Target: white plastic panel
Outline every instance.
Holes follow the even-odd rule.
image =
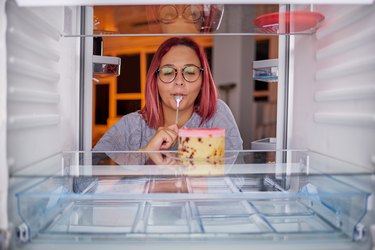
[[[309,37],[295,37],[294,53],[294,80],[293,131],[291,147],[296,148],[307,148],[359,165],[374,172],[375,132],[375,45],[374,40],[375,26],[369,24],[375,23],[375,5],[369,6],[316,6],[315,10],[325,15],[325,20],[315,36]]]
[[[8,209],[7,205],[8,193],[8,169],[6,159],[6,126],[7,128],[6,119],[7,114],[6,107],[6,88],[7,90],[6,81],[6,42],[5,37],[6,29],[5,0],[0,0],[0,238],[3,237],[5,238],[5,233],[8,228]],[[6,242],[1,242],[1,238],[0,241],[0,249],[6,249]]]
[[[79,38],[62,39],[60,34],[66,29],[78,29],[78,8],[59,7],[41,8],[21,8],[11,1],[6,4],[7,19],[8,23],[6,36],[7,52],[7,158],[10,174],[26,167],[31,164],[42,160],[63,150],[75,150],[78,146],[78,101],[79,79]]]

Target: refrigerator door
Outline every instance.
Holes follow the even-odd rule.
[[[316,6],[315,10],[323,14],[326,19],[324,23],[313,37],[291,37],[290,50],[290,78],[288,133],[288,144],[290,148],[307,148],[358,166],[371,172],[374,177],[375,170],[375,84],[374,80],[375,74],[375,57],[373,51],[375,51],[375,27],[367,24],[375,22],[375,4],[368,6]],[[374,191],[374,178],[368,182],[356,182],[352,180],[350,175],[341,179],[346,182],[351,183],[357,187],[370,192]],[[370,225],[370,233],[374,236],[375,223],[374,198],[368,204],[369,212],[364,221]]]
[[[0,190],[0,244],[6,245],[13,232],[12,224],[19,221],[9,222],[8,218],[16,218],[12,216],[16,211],[9,210],[9,201],[13,198],[6,194],[22,189],[26,181],[17,181],[11,178],[16,172],[26,168],[30,165],[44,160],[65,150],[78,150],[79,130],[79,108],[80,38],[73,38],[68,40],[61,37],[64,32],[73,32],[80,27],[78,7],[24,8],[19,7],[14,1],[2,1],[0,3],[1,18],[0,31],[0,63],[1,67],[0,98]]]
[[[0,139],[0,160],[0,180],[0,248],[5,248],[7,244],[8,235],[7,230],[9,226],[8,219],[7,209],[8,189],[9,175],[6,160],[6,124],[7,120],[6,119],[7,115],[6,108],[7,107],[6,102],[6,80],[7,76],[6,71],[6,40],[4,35],[6,32],[5,1],[0,1]]]

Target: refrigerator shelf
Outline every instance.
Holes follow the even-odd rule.
[[[121,63],[121,58],[117,57],[102,56],[94,55],[93,56],[93,74],[96,76],[118,76],[120,75]]]
[[[265,138],[261,139],[251,142],[251,148],[254,150],[275,150],[276,148],[276,138],[274,137],[268,137],[270,138]]]
[[[65,37],[71,37],[98,36],[108,37],[159,36],[170,36],[187,35],[192,36],[196,35],[203,36],[207,35],[212,36],[241,35],[263,35],[267,34],[278,35],[311,35],[315,33],[317,27],[305,27],[321,20],[315,20],[316,16],[315,12],[310,11],[308,5],[290,4],[291,8],[297,10],[292,12],[288,11],[282,11],[275,16],[275,12],[280,11],[280,6],[278,4],[266,6],[255,4],[240,4],[242,11],[238,11],[237,7],[227,0],[227,4],[205,4],[203,12],[193,14],[202,15],[202,17],[192,23],[186,24],[182,26],[172,22],[165,23],[163,16],[165,13],[159,11],[162,7],[155,4],[151,5],[141,5],[137,6],[127,5],[100,6],[95,6],[94,11],[94,24],[95,28],[94,33],[86,31],[85,32],[74,30],[65,31],[61,35]],[[116,13],[116,16],[122,16],[126,22],[110,21],[107,16],[111,13]],[[222,26],[226,23],[233,23],[239,19],[243,25],[239,26]],[[135,12],[139,13],[136,18],[128,14]],[[257,12],[251,12],[256,8]],[[180,16],[175,19],[179,20]]]
[[[125,234],[129,237],[135,237],[139,234],[152,234],[170,234],[176,234],[180,237],[189,238],[190,234],[203,234],[199,236],[205,238],[204,234],[216,233],[235,234],[270,233],[278,234],[289,233],[318,233],[335,232],[339,230],[335,225],[330,224],[308,208],[293,199],[288,200],[274,201],[275,205],[272,209],[272,213],[278,209],[286,211],[276,215],[263,213],[258,211],[257,203],[247,199],[227,202],[222,200],[201,201],[197,200],[173,201],[160,201],[134,202],[128,201],[120,202],[80,201],[76,201],[53,223],[41,231],[41,233],[68,234],[110,234],[114,233]],[[299,208],[288,212],[288,208],[298,204]],[[228,207],[232,209],[235,211],[228,211]]]
[[[307,239],[316,237],[353,240],[355,228],[365,214],[368,194],[340,180],[336,174],[324,174],[317,170],[312,174],[313,166],[319,161],[311,161],[313,155],[303,151],[280,151],[281,155],[274,151],[238,151],[236,160],[225,164],[221,175],[204,170],[201,175],[192,175],[181,170],[184,166],[144,165],[134,165],[135,160],[149,162],[144,152],[73,152],[65,153],[62,161],[64,170],[53,176],[45,177],[39,182],[16,194],[18,214],[23,220],[23,227],[27,225],[26,241],[115,240],[161,239],[225,239],[229,238],[266,240],[271,238],[280,240]],[[109,166],[109,156],[116,164]],[[277,160],[284,155],[289,160]],[[96,171],[100,166],[104,168],[100,173]]]
[[[278,80],[278,59],[267,59],[269,60],[264,60],[254,61],[253,64],[253,79],[256,80],[266,82],[277,82]]]

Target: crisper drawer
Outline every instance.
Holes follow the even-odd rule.
[[[277,163],[276,154],[250,157],[253,153],[238,153],[236,160],[231,162],[230,169],[222,174],[200,175],[195,171],[193,175],[188,175],[179,169],[176,173],[177,166],[162,166],[158,175],[157,166],[152,165],[153,170],[140,170],[141,166],[129,165],[108,165],[108,161],[98,161],[104,163],[103,168],[112,168],[106,176],[102,171],[100,175],[68,175],[47,177],[42,181],[16,194],[18,213],[24,223],[18,227],[21,241],[43,242],[70,241],[74,242],[119,241],[148,239],[167,240],[206,240],[229,239],[266,241],[271,240],[282,241],[326,239],[324,240],[341,239],[351,241],[360,241],[359,224],[366,213],[366,205],[369,194],[354,187],[332,174],[313,173],[311,157],[294,158],[292,163],[283,162]],[[73,163],[83,166],[80,161],[64,161],[63,168]],[[98,165],[84,166],[93,172]],[[174,174],[168,174],[165,168],[172,169]],[[122,174],[116,176],[116,167]],[[264,165],[258,163],[265,160]]]
[[[96,199],[92,200],[77,200],[69,204],[64,212],[59,215],[54,221],[40,232],[44,236],[53,237],[57,235],[70,236],[74,239],[80,237],[109,235],[119,237],[135,238],[144,237],[154,237],[189,238],[193,235],[198,238],[226,237],[230,235],[246,237],[274,234],[286,235],[307,234],[313,233],[313,237],[320,233],[325,237],[329,234],[341,234],[339,228],[317,214],[310,208],[304,205],[304,201],[297,199],[276,199],[267,201],[247,199],[237,199],[226,201],[221,199],[203,200],[183,200],[179,201],[164,199],[154,199],[145,201],[109,200]]]

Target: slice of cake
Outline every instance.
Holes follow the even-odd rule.
[[[191,175],[195,176],[204,175],[222,175],[223,173],[225,150],[225,129],[219,128],[183,128],[179,129],[178,146],[178,155],[183,165],[187,167],[183,172],[187,175]]]
[[[208,159],[223,158],[225,149],[225,129],[219,128],[180,128],[179,131],[178,144],[179,157],[185,159],[197,159],[201,160]]]

